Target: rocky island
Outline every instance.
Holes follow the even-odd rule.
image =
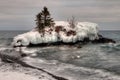
[[[38,14],[37,17],[36,21],[37,27],[34,29],[26,33],[18,35],[19,36],[14,37],[12,45],[15,47],[26,46],[26,47],[29,46],[42,46],[59,45],[72,45],[76,44],[80,45],[77,43],[86,43],[90,42],[95,43],[108,43],[110,42],[115,43],[115,41],[111,39],[105,38],[101,35],[99,34],[98,25],[96,23],[86,22],[79,22],[74,20],[74,18],[73,18],[67,22],[68,21],[53,21],[53,20],[50,16],[50,14],[47,8],[45,6],[43,10],[43,11]]]

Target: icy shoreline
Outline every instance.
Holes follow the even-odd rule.
[[[21,59],[20,60],[19,62],[9,57],[9,53],[6,53],[7,51],[6,50],[4,51],[3,55],[5,57],[8,57],[4,59],[9,60],[10,58],[12,63],[7,63],[1,62],[0,65],[0,76],[4,76],[3,75],[5,76],[1,78],[0,79],[6,80],[5,79],[9,77],[9,80],[15,80],[12,78],[15,78],[10,76],[16,75],[16,77],[20,78],[18,79],[17,80],[21,79],[26,80],[26,79],[29,80],[51,80],[49,79],[54,80],[81,80],[79,79],[84,80],[111,80],[109,79],[114,80],[118,80],[120,79],[119,75],[116,75],[114,74],[101,69],[97,69],[86,67],[79,67],[74,65],[68,64],[63,63],[52,60],[48,60],[50,61],[44,59],[38,58],[40,59],[36,58],[25,57]],[[26,63],[25,66],[22,62]],[[6,55],[8,56],[5,56],[4,54],[5,53]],[[26,64],[28,65],[30,66],[26,66]],[[57,78],[54,77],[57,76]],[[59,79],[58,77],[59,75]],[[14,59],[14,56],[13,57]]]
[[[45,73],[53,78],[52,80],[69,80],[61,77],[60,77],[48,72],[41,68],[34,67],[33,65],[29,65],[29,64],[23,61],[28,58],[24,58],[24,56],[22,59],[21,54],[21,53],[16,51],[13,49],[2,49],[4,50],[0,50],[0,55],[1,61],[5,62],[5,64],[6,66],[6,63],[9,63],[13,66],[11,67],[15,69],[17,67],[14,67],[14,63],[16,65],[20,65],[22,70],[23,67],[28,68],[35,70],[40,71],[43,73]],[[47,76],[48,77],[45,77],[49,79],[44,79],[42,80],[47,80],[51,79]],[[5,69],[8,67],[10,66],[8,66],[7,65]],[[4,72],[7,74],[10,74],[6,72]],[[23,76],[25,75],[23,74],[22,74]],[[35,73],[38,74],[40,73]],[[34,79],[37,80],[39,79]]]
[[[37,69],[27,68],[22,66],[16,63],[7,63],[1,62],[0,65],[0,80],[47,80],[51,79],[52,80],[57,80],[55,79],[48,74],[42,71],[36,70]]]

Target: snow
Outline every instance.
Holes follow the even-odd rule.
[[[41,80],[37,78],[32,76],[21,73],[15,72],[0,72],[0,80]]]
[[[5,63],[0,61],[0,66],[1,64],[0,69],[0,80],[57,80],[53,78],[55,77],[53,77],[45,72],[40,70],[35,69],[26,67],[24,67],[16,63],[11,63],[13,64],[9,63]]]
[[[43,34],[41,34],[37,31],[31,31],[17,36],[16,37],[15,36],[12,44],[14,45],[15,43],[16,46],[21,45],[25,46],[29,45],[29,43],[35,44],[42,43],[55,42],[57,41],[57,34],[55,32],[51,32],[51,34],[48,33],[50,32],[45,32],[44,36],[43,38]],[[19,42],[18,43],[18,41],[19,41]]]
[[[69,23],[66,21],[55,21],[55,26],[69,26]]]
[[[93,40],[98,38],[98,25],[96,23],[84,22],[78,22],[77,27],[76,25],[76,29],[79,39],[80,40],[86,37],[87,37],[91,40]]]
[[[64,33],[66,32],[62,32],[61,30],[60,35],[60,37],[62,41],[67,43],[70,42],[76,42],[77,38],[77,35],[73,36],[74,35],[68,36]]]
[[[70,26],[69,28],[70,24],[66,21],[55,21],[55,26],[63,26],[65,30],[66,28],[67,31],[72,29]]]
[[[68,22],[64,21],[56,21],[55,24],[55,26],[61,26],[62,29],[57,32],[55,31],[56,29],[56,27],[45,28],[45,32],[44,34],[42,33],[37,32],[39,31],[33,30],[23,34],[17,35],[19,36],[14,37],[12,45],[13,44],[15,46],[19,46],[21,45],[26,46],[30,44],[30,43],[34,44],[47,43],[53,43],[59,41],[61,41],[67,43],[73,42],[80,41],[84,40],[84,38],[89,38],[89,40],[92,40],[100,38],[98,36],[98,25],[96,23],[86,22],[79,22],[77,23],[75,28],[68,27],[70,26]]]

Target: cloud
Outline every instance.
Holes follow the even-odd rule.
[[[47,6],[49,9],[53,18],[56,20],[66,20],[72,16],[74,16],[80,21],[89,21],[96,22],[105,27],[100,27],[101,29],[106,28],[104,29],[109,29],[109,28],[113,29],[113,28],[108,26],[115,26],[114,30],[115,29],[119,29],[120,22],[120,0],[85,0],[0,0],[0,29],[21,29],[22,31],[23,27],[24,27],[24,29],[30,29],[34,27],[35,25],[35,21],[34,23],[35,17],[35,15],[39,12],[40,12],[43,6]],[[24,26],[22,27],[20,26]],[[15,27],[12,27],[13,26]]]

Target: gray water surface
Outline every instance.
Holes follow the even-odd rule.
[[[83,45],[82,48],[79,48],[67,46],[62,46],[56,47],[54,46],[41,48],[37,47],[38,48],[28,48],[25,50],[31,51],[29,50],[33,50],[37,51],[32,54],[37,54],[33,56],[30,56],[30,58],[26,59],[27,62],[35,66],[43,68],[49,71],[58,75],[66,77],[70,79],[71,80],[120,80],[120,42],[120,31],[101,31],[100,33],[104,36],[115,40],[118,43],[114,44],[110,44],[112,43],[106,44],[92,44],[90,43],[86,45]],[[26,31],[0,31],[0,47],[8,47],[12,41],[13,37],[21,33],[23,33]]]

